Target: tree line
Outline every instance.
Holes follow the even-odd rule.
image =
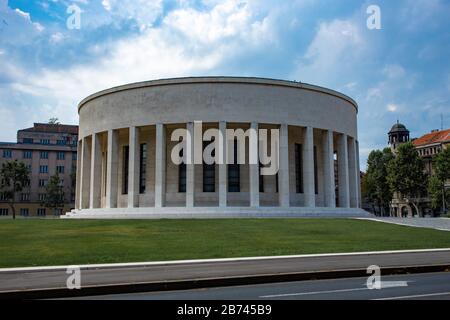
[[[373,150],[369,155],[367,162],[367,171],[362,181],[362,195],[382,216],[389,212],[390,203],[395,194],[401,199],[405,200],[412,208],[415,214],[420,215],[419,203],[421,198],[429,198],[431,207],[435,212],[438,211],[444,214],[450,203],[450,191],[446,191],[445,186],[446,182],[450,180],[450,147],[445,148],[439,153],[433,157],[433,169],[430,177],[424,170],[424,162],[411,142],[399,146],[395,155],[394,155],[389,147],[382,150]]]

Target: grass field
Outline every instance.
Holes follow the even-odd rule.
[[[210,258],[342,252],[450,247],[450,232],[386,224],[377,222],[346,219],[229,219],[207,220],[55,220],[23,219],[14,221],[1,219],[0,224],[0,267],[55,265],[149,261]]]

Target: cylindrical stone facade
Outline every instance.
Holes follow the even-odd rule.
[[[358,141],[357,136],[357,103],[350,98],[335,91],[307,84],[271,79],[231,77],[197,77],[159,80],[124,85],[99,92],[84,99],[79,106],[79,149],[81,153],[78,161],[76,202],[77,206],[67,217],[132,217],[259,216],[356,215],[364,213],[359,207],[360,201]],[[202,135],[209,129],[215,129],[224,134],[228,129],[259,130],[279,129],[279,171],[272,175],[260,175],[260,165],[245,163],[232,167],[228,164],[175,164],[171,159],[172,149],[180,142],[171,140],[174,130],[182,128],[193,134],[197,122],[202,121]],[[245,160],[257,155],[259,150],[248,148],[249,140],[258,141],[258,136],[246,139]],[[197,142],[193,138],[192,153]]]

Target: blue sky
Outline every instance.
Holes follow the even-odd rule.
[[[14,141],[17,130],[54,117],[65,123],[78,123],[76,106],[81,99],[98,90],[130,82],[169,77],[207,75],[259,76],[301,81],[328,87],[349,95],[357,101],[360,109],[358,118],[362,168],[371,149],[385,147],[387,140],[386,133],[397,118],[410,129],[412,138],[440,127],[441,113],[446,127],[450,127],[450,0],[381,0],[359,1],[353,0],[327,1],[300,0],[296,1],[182,0],[161,1],[157,0],[0,0],[0,141]],[[369,5],[378,5],[381,10],[381,30],[369,30],[366,25],[367,16],[366,10]],[[81,9],[81,29],[67,29],[68,7],[74,4]]]

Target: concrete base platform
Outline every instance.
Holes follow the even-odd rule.
[[[359,208],[323,208],[317,207],[313,208],[303,207],[291,207],[287,208],[275,207],[260,207],[256,208],[248,207],[228,207],[224,208],[214,207],[195,207],[191,208],[181,207],[168,207],[158,208],[151,207],[147,208],[110,208],[73,210],[60,217],[62,218],[79,219],[158,219],[209,218],[281,218],[306,217],[310,218],[317,217],[345,218],[356,217],[364,217],[368,218],[372,215]]]

